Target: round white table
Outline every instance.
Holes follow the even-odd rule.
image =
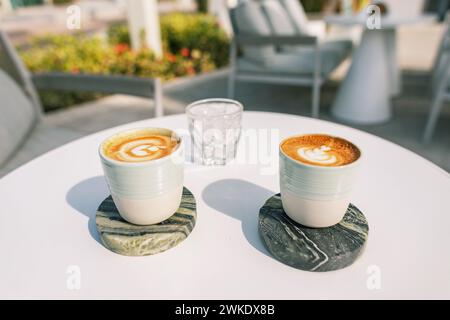
[[[391,118],[392,110],[390,100],[392,96],[399,95],[401,91],[401,78],[396,55],[396,27],[404,25],[435,22],[436,16],[426,14],[409,17],[391,15],[381,16],[379,29],[368,29],[368,23],[371,28],[375,25],[364,14],[355,16],[333,15],[325,17],[326,23],[347,26],[361,25],[365,28],[361,41],[352,56],[352,63],[347,75],[340,87],[336,98],[331,109],[332,115],[345,122],[359,124],[373,124],[385,122]]]
[[[94,222],[97,206],[108,194],[97,152],[98,145],[105,137],[119,130],[133,127],[156,126],[178,129],[188,127],[184,114],[141,121],[91,135],[56,149],[30,162],[0,180],[0,284],[0,298],[138,298],[155,299],[178,298],[186,299],[247,298],[255,299],[352,298],[362,299],[401,298],[450,298],[450,244],[448,200],[450,196],[450,174],[410,151],[372,135],[343,126],[319,120],[273,113],[245,112],[243,118],[244,137],[239,146],[238,157],[246,152],[247,140],[256,131],[259,135],[260,149],[266,149],[269,137],[275,152],[275,162],[271,163],[264,157],[221,167],[205,167],[186,164],[185,184],[196,196],[198,217],[197,225],[187,239],[174,248],[154,256],[128,257],[109,252],[99,241]],[[277,145],[280,138],[294,134],[311,132],[327,133],[348,138],[362,148],[365,159],[362,165],[359,184],[351,201],[365,213],[370,225],[369,239],[364,253],[354,264],[342,270],[324,273],[305,272],[286,266],[270,256],[259,237],[257,225],[259,209],[267,198],[279,191]],[[270,135],[266,129],[274,129]]]

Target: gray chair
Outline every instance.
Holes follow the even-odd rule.
[[[261,82],[284,84],[289,84],[312,87],[312,117],[319,117],[320,91],[321,86],[330,75],[351,53],[352,45],[351,40],[326,40],[322,41],[305,29],[305,16],[302,8],[297,0],[267,0],[255,1],[250,0],[239,3],[235,8],[230,10],[230,16],[233,28],[234,36],[232,40],[230,56],[230,68],[228,88],[228,94],[231,99],[234,95],[236,81]],[[299,10],[300,14],[293,13]]]
[[[48,151],[65,143],[80,137],[80,133],[67,129],[47,124],[42,114],[41,104],[36,89],[45,89],[79,91],[89,91],[107,93],[118,93],[150,98],[154,100],[156,117],[163,115],[161,85],[158,79],[77,74],[51,73],[31,74],[26,68],[4,32],[0,31],[0,95],[1,99],[0,110],[0,177],[32,159]]]

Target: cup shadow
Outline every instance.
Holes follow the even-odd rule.
[[[258,220],[259,210],[263,205],[267,199],[271,197],[275,192],[272,191],[247,181],[239,179],[223,179],[210,184],[202,191],[202,198],[207,205],[222,213],[239,220],[242,222],[242,231],[247,241],[256,249],[265,255],[272,258],[261,239],[258,229]]]
[[[97,209],[103,200],[110,194],[105,180],[103,176],[95,176],[82,181],[73,186],[66,194],[66,200],[69,205],[80,213],[88,217],[88,230],[91,237],[96,241],[103,246],[96,228],[95,218]]]

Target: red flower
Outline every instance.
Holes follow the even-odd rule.
[[[176,56],[170,53],[168,53],[167,56],[167,60],[172,63],[176,62]]]
[[[180,53],[182,53],[180,54],[184,57],[189,57],[190,55],[190,50],[187,48],[182,48]]]
[[[129,51],[129,46],[126,44],[120,43],[116,45],[114,49],[117,54],[121,54],[127,51]]]
[[[190,75],[191,75],[195,74],[195,70],[192,66],[188,66],[186,69],[187,73]]]

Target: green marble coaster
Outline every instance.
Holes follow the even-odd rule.
[[[301,225],[295,222],[287,216],[282,207],[280,194],[276,194],[266,201],[259,213],[259,232],[269,252],[277,259],[283,263],[298,269],[319,272],[337,270],[351,265],[362,252],[368,236],[369,227],[366,218],[358,208],[350,204],[344,217],[340,223],[327,228],[312,228]]]
[[[186,188],[184,188],[180,207],[172,217],[158,224],[143,226],[131,224],[123,219],[120,215],[111,197],[107,197],[101,204],[97,210],[96,219],[96,225],[102,242],[106,248],[116,253],[129,256],[140,256],[156,254],[167,250],[175,246],[187,238],[193,229],[196,222],[196,203],[193,194]]]

